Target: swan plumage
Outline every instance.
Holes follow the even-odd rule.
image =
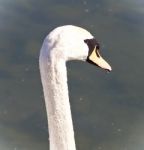
[[[83,28],[71,25],[67,25],[58,27],[51,31],[45,39],[41,48],[39,61],[40,71],[44,95],[48,120],[49,137],[50,143],[50,150],[76,150],[73,127],[71,112],[69,100],[67,81],[67,76],[66,61],[71,60],[79,60],[86,61],[90,63],[100,67],[106,70],[111,71],[111,67],[101,56],[99,52],[99,44],[91,33],[84,29]]]

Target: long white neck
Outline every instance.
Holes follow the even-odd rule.
[[[47,52],[43,50],[40,55],[40,69],[41,77],[44,93],[46,108],[48,119],[49,136],[50,144],[50,150],[76,150],[73,127],[71,113],[69,99],[68,93],[67,78],[66,64],[64,59],[59,59],[54,57],[50,59]]]

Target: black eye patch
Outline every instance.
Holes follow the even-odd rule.
[[[100,56],[98,52],[99,48],[100,50],[100,45],[99,44],[95,38],[91,38],[93,39],[85,39],[84,42],[88,45],[89,49],[89,56],[95,48],[96,46],[96,53],[97,57],[101,57]]]

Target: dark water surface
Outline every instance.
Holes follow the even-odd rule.
[[[76,144],[78,150],[144,150],[144,62],[144,0],[123,0],[119,1],[111,0],[59,0],[0,0],[0,150],[48,150],[48,146],[47,122],[45,109],[42,90],[39,73],[38,64],[39,51],[43,40],[49,31],[57,26],[68,24],[72,24],[84,27],[93,33],[97,39],[101,44],[103,54],[113,67],[112,73],[108,74],[97,68],[86,63],[78,62],[71,62],[67,63],[69,83],[70,99],[72,110],[75,132]]]

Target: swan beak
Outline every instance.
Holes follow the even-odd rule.
[[[99,52],[99,49],[95,46],[94,50],[90,52],[88,58],[87,56],[87,61],[90,63],[95,65],[109,72],[112,70],[111,66],[102,58]]]

